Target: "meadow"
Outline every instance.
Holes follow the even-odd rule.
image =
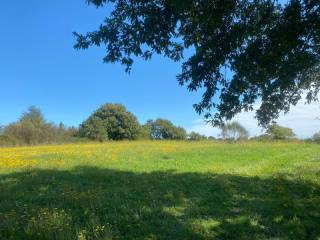
[[[120,142],[90,143],[4,148],[0,148],[0,240],[21,239],[25,240],[68,239],[82,240],[105,239],[234,239],[297,239],[320,240],[320,145],[300,142],[244,142],[230,143],[213,141],[121,141]]]

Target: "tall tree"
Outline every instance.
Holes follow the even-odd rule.
[[[34,127],[39,128],[45,124],[46,122],[44,117],[40,109],[34,106],[30,106],[26,112],[22,113],[22,114],[19,121],[22,122],[30,122]]]
[[[75,33],[77,38],[76,49],[85,49],[93,45],[106,47],[106,55],[103,60],[108,63],[120,62],[126,66],[126,70],[130,71],[134,57],[141,57],[147,60],[151,58],[153,54],[161,54],[175,61],[181,61],[185,49],[192,49],[194,54],[182,63],[182,72],[177,77],[180,85],[186,85],[191,92],[200,89],[205,89],[201,102],[194,105],[197,112],[218,125],[242,111],[252,110],[255,102],[261,99],[261,104],[256,113],[260,125],[265,126],[273,119],[277,118],[281,111],[289,111],[291,105],[295,105],[302,97],[302,93],[307,90],[307,98],[309,102],[316,99],[320,86],[319,76],[320,64],[320,0],[288,0],[286,4],[281,4],[276,0],[120,0],[87,0],[88,3],[100,7],[108,5],[114,9],[97,30],[84,35]],[[224,69],[231,70],[230,78],[226,76]]]
[[[34,106],[30,106],[27,111],[23,113],[17,122],[12,123],[5,127],[4,131],[4,135],[5,135],[11,139],[16,141],[22,144],[35,144],[52,142],[55,138],[55,127],[52,123],[47,123],[40,109]]]
[[[273,123],[267,127],[267,131],[266,132],[267,136],[271,137],[273,139],[283,140],[287,139],[291,139],[295,137],[295,135],[292,129],[290,128],[285,127],[281,126],[276,123]]]
[[[111,103],[103,105],[98,109],[85,121],[80,125],[79,131],[79,135],[85,137],[102,141],[108,139],[115,140],[132,139],[136,139],[138,136],[140,128],[140,125],[136,117],[130,112],[121,104],[109,104]]]
[[[234,140],[243,139],[247,139],[249,136],[249,132],[239,123],[235,121],[236,122],[226,123],[220,126],[221,132],[221,134],[220,134],[223,139],[230,139]]]
[[[182,140],[186,139],[187,135],[186,131],[184,128],[176,126],[170,121],[166,119],[163,119],[159,118],[155,120],[149,120],[146,125],[150,127],[150,133],[151,139],[162,140]]]

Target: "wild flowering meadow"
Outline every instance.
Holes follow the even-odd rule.
[[[121,141],[117,142],[72,144],[26,147],[0,148],[0,239],[169,239],[320,239],[320,147],[316,144],[296,142],[242,142],[232,143],[209,141],[169,141]]]

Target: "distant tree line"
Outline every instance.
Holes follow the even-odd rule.
[[[70,142],[77,133],[77,129],[73,127],[66,127],[62,122],[58,126],[52,123],[46,121],[40,109],[33,106],[31,106],[28,110],[22,114],[18,121],[5,126],[0,127],[0,145],[17,145],[26,144],[30,145],[52,143],[66,142]]]
[[[295,134],[291,128],[281,126],[274,122],[268,126],[265,133],[259,136],[254,137],[251,139],[256,140],[294,140],[296,139],[296,135]]]
[[[150,119],[146,123],[141,125],[135,115],[127,110],[124,105],[107,103],[103,105],[95,111],[84,121],[80,124],[79,128],[71,127],[66,127],[62,122],[58,125],[46,121],[40,109],[32,106],[25,112],[20,117],[16,122],[3,126],[0,125],[0,145],[28,145],[69,142],[91,140],[99,141],[116,140],[185,140],[196,141],[210,139],[216,139],[213,137],[209,137],[193,131],[188,134],[184,128],[174,125],[170,120],[159,118],[154,120]],[[249,139],[249,132],[238,122],[228,122],[220,125],[220,139],[232,141]],[[272,123],[267,128],[265,134],[251,138],[253,140],[290,140],[295,139],[295,135],[292,129],[278,125],[277,123]],[[315,134],[311,140],[320,143],[320,132]]]
[[[79,128],[78,135],[80,137],[85,137],[94,140],[104,141],[105,140],[132,140],[141,139],[164,140],[183,140],[188,138],[188,134],[184,128],[175,125],[169,120],[159,118],[155,120],[148,120],[144,125],[140,125],[136,117],[121,104],[109,104],[111,103],[103,105],[89,116],[89,118],[82,123]]]

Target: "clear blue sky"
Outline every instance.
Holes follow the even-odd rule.
[[[86,4],[85,0],[58,0],[50,1],[30,0],[26,1],[16,0],[9,1],[1,1],[0,6],[0,82],[1,86],[0,101],[0,124],[6,124],[16,120],[31,104],[40,107],[48,120],[58,123],[62,121],[68,125],[79,125],[91,112],[104,103],[110,102],[123,104],[138,117],[139,121],[144,123],[147,119],[161,117],[171,119],[174,123],[189,128],[194,120],[199,118],[191,105],[201,99],[201,93],[189,93],[185,87],[179,86],[175,77],[180,71],[180,64],[158,56],[147,62],[140,60],[136,61],[130,75],[126,74],[123,67],[119,64],[103,64],[104,48],[81,51],[73,50],[75,40],[71,32],[76,31],[82,33],[96,29],[110,10],[105,8],[97,9]]]

